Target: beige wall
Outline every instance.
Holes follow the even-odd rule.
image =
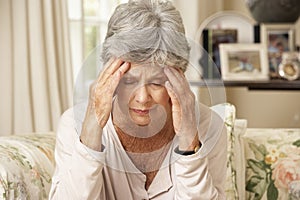
[[[300,91],[275,91],[267,90],[257,91],[253,90],[249,91],[246,87],[234,87],[230,88],[226,88],[227,101],[234,104],[237,109],[237,118],[243,118],[248,120],[248,127],[253,127],[262,128],[266,127],[283,128],[296,127],[300,128]],[[174,0],[183,17],[187,32],[190,37],[196,37],[197,28],[205,18],[214,13],[221,10],[235,10],[244,12],[246,15],[251,16],[247,8],[244,3],[244,0],[212,0],[208,1],[204,0]],[[210,105],[219,102],[211,102],[210,95],[207,89],[200,89],[200,101]],[[296,44],[300,45],[300,19],[296,24],[297,29],[296,36]],[[214,88],[214,91],[219,91]]]
[[[258,91],[249,90],[241,87],[242,88],[227,88],[227,98],[228,102],[232,102],[237,108],[237,117],[242,118],[246,118],[248,121],[248,127],[272,127],[276,128],[281,127],[300,127],[300,91],[272,91],[268,90]],[[245,5],[243,0],[225,0],[224,7],[225,10],[237,10],[242,11],[249,16],[251,16],[248,10]],[[300,45],[300,19],[296,24],[297,29],[296,34],[296,44]]]
[[[227,88],[227,100],[235,105],[237,109],[237,118],[243,118],[248,120],[248,127],[257,127],[266,128],[270,127],[279,128],[300,128],[300,91],[272,91],[264,90],[260,91],[250,90],[240,87],[242,88]]]

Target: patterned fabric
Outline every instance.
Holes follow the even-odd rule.
[[[247,129],[247,120],[243,119],[236,119],[235,121],[233,135],[233,140],[227,142],[231,143],[232,147],[233,156],[231,160],[232,165],[233,169],[236,173],[235,185],[237,189],[238,193],[238,198],[236,199],[242,200],[246,199],[245,196],[245,173],[244,154],[243,147],[241,143],[241,138],[245,133]]]
[[[10,200],[11,199],[27,199],[38,200],[47,199],[51,184],[51,178],[54,171],[54,157],[55,135],[54,133],[46,133],[44,134],[37,134],[13,136],[5,136],[0,137],[0,199]]]
[[[244,189],[239,189],[238,182],[243,182],[243,180],[238,179],[237,174],[237,169],[240,169],[240,159],[240,155],[237,155],[239,151],[237,148],[239,147],[239,141],[237,136],[243,134],[246,128],[246,124],[245,121],[236,120],[235,115],[236,111],[234,105],[227,103],[222,103],[224,104],[219,104],[212,107],[212,109],[220,115],[224,119],[227,130],[227,152],[228,150],[227,159],[227,165],[226,190],[226,197],[231,200],[235,200],[239,199],[240,193],[243,193]]]
[[[248,129],[242,140],[244,144],[245,153],[246,175],[246,198],[249,199],[285,200],[290,199],[300,199],[300,129]]]

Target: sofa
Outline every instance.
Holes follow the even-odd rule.
[[[248,128],[246,119],[236,119],[235,114],[235,107],[230,104],[223,104],[211,107],[223,117],[227,128],[227,168],[226,191],[227,199],[242,200],[246,199],[265,200],[289,200],[300,199],[300,129]]]
[[[235,114],[235,107],[229,103],[225,103],[211,107],[224,119],[227,129],[227,152],[227,164],[226,195],[228,200],[247,199],[281,200],[292,199],[300,199],[300,129],[253,129],[247,128],[247,121],[243,119],[236,119]],[[51,177],[54,171],[55,165],[54,159],[55,133],[35,133],[0,137],[0,199],[47,199],[51,184]]]
[[[51,179],[54,169],[55,164],[54,159],[55,133],[38,133],[34,134],[27,134],[8,136],[1,136],[0,139],[0,199],[11,200],[15,199],[22,200],[28,199],[37,200],[47,199],[51,184]]]

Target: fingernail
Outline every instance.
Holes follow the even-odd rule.
[[[169,67],[167,66],[165,66],[164,70],[166,71],[170,71]]]
[[[168,81],[166,81],[165,84],[166,87],[171,87],[170,82]]]

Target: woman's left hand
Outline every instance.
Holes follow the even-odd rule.
[[[173,124],[175,132],[179,139],[179,150],[193,150],[193,144],[199,144],[198,136],[197,123],[195,109],[195,97],[194,93],[190,90],[189,84],[183,72],[172,67],[165,67],[164,71],[169,80],[164,84],[171,99],[172,105],[172,110]]]

